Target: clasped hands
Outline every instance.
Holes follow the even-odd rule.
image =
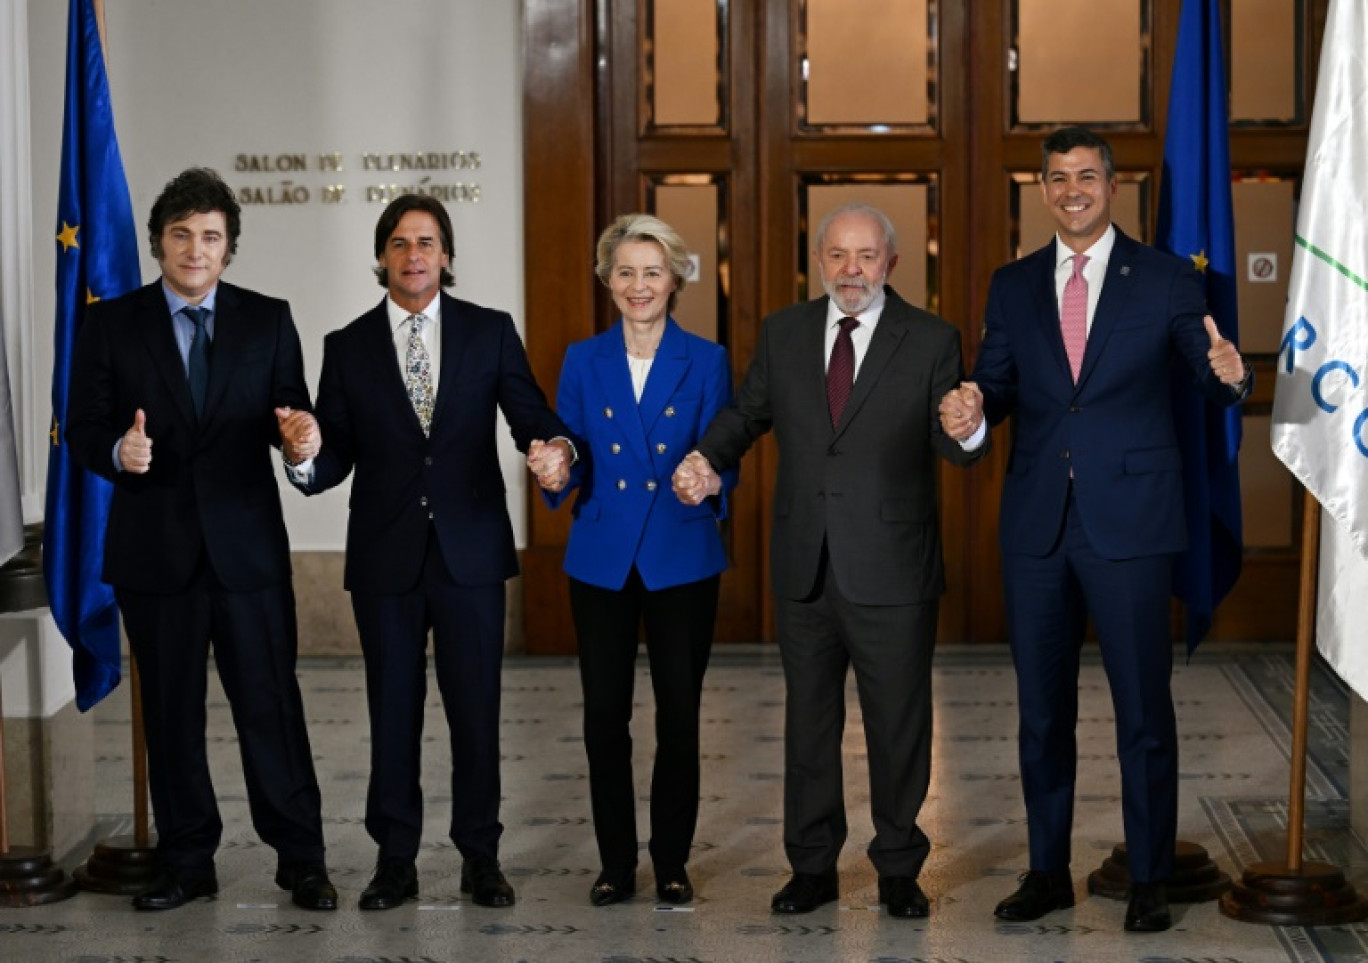
[[[983,419],[983,395],[975,382],[964,382],[947,393],[938,407],[943,431],[956,441],[965,441],[977,431]],[[1245,363],[1236,346],[1222,336],[1213,318],[1206,315],[1204,325],[1210,341],[1208,360],[1213,374],[1224,384],[1236,389],[1244,382],[1246,375]]]
[[[317,456],[322,446],[321,433],[317,421],[310,412],[287,407],[275,408],[282,444],[282,451],[287,462],[292,466],[296,466]]]
[[[568,484],[573,457],[569,443],[566,439],[558,438],[550,441],[534,440],[530,443],[526,459],[527,467],[536,478],[541,488],[552,493],[559,493]]]
[[[698,505],[708,497],[716,495],[721,491],[722,485],[721,479],[704,456],[699,451],[691,451],[678,465],[672,477],[672,487],[679,500],[686,505]]]
[[[966,381],[946,393],[939,406],[939,412],[942,429],[949,437],[959,442],[964,442],[974,435],[983,421],[983,396],[977,384],[971,381]]]
[[[285,457],[291,464],[296,465],[315,457],[321,448],[321,434],[316,420],[310,412],[283,407],[275,409]],[[133,474],[145,474],[151,468],[153,440],[146,432],[146,414],[140,407],[135,413],[133,425],[124,433],[118,451],[121,470]]]

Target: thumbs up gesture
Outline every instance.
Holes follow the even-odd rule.
[[[145,412],[141,409],[137,409],[133,424],[124,434],[119,449],[119,459],[122,469],[127,472],[141,474],[145,473],[149,470],[152,458],[152,439],[147,436],[145,428]]]
[[[1241,384],[1245,378],[1245,363],[1235,345],[1222,336],[1213,318],[1209,315],[1204,318],[1204,325],[1210,340],[1209,361],[1212,371],[1221,382],[1232,387]]]

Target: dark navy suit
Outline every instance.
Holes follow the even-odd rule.
[[[499,411],[504,414],[520,451],[532,440],[567,435],[536,383],[510,315],[441,294],[441,363],[430,433],[425,435],[405,389],[384,301],[346,327],[327,336],[316,411],[324,441],[309,484],[295,483],[309,494],[332,488],[353,472],[346,550],[345,586],[351,595],[365,662],[372,745],[366,824],[382,859],[412,862],[421,842],[420,746],[426,688],[426,644],[431,629],[436,675],[450,732],[452,763],[450,836],[465,857],[495,858],[501,833],[498,729],[504,614],[504,582],[519,571],[496,443]]]
[[[584,447],[565,491],[547,498],[554,506],[578,489],[566,558],[585,698],[584,721],[595,828],[603,869],[611,881],[629,888],[638,853],[630,728],[639,626],[644,620],[655,702],[656,753],[651,789],[651,852],[658,882],[676,878],[687,860],[695,828],[699,794],[699,706],[712,641],[720,575],[727,562],[717,523],[726,513],[726,492],[736,485],[736,471],[723,473],[723,493],[696,506],[684,506],[671,491],[672,473],[717,412],[732,401],[731,375],[725,348],[684,331],[668,318],[639,403],[630,376],[621,321],[602,334],[569,347],[563,364],[556,409]]]
[[[297,643],[289,548],[273,463],[273,444],[280,444],[274,407],[310,408],[299,341],[287,303],[221,281],[216,287],[209,385],[203,418],[197,419],[161,281],[118,298],[89,305],[74,357],[67,440],[78,463],[115,483],[106,532],[103,579],[114,586],[140,676],[159,859],[167,868],[192,874],[211,872],[222,829],[208,764],[205,741],[208,652],[212,640],[219,675],[233,709],[254,826],[285,862],[323,859],[320,800],[295,671]],[[154,453],[148,473],[115,472],[112,451],[141,408]]]
[[[1138,882],[1161,881],[1171,873],[1177,814],[1177,738],[1169,681],[1172,661],[1168,603],[1173,557],[1187,546],[1180,453],[1167,386],[1174,363],[1216,404],[1231,405],[1241,397],[1214,376],[1206,356],[1211,344],[1202,324],[1205,308],[1200,278],[1190,264],[1136,242],[1117,230],[1076,385],[1060,332],[1055,242],[997,271],[990,286],[983,339],[972,378],[981,387],[990,424],[1015,414],[1012,449],[1002,495],[1000,527],[1009,632],[1018,675],[1020,762],[1028,819],[1032,870],[1064,870],[1069,864],[1075,774],[1078,654],[1089,614],[1097,625],[1116,716],[1125,833],[1132,878]]]

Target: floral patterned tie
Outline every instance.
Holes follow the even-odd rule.
[[[429,434],[434,406],[434,388],[432,378],[430,356],[421,334],[425,315],[413,314],[408,319],[410,325],[405,366],[407,392],[425,435]]]

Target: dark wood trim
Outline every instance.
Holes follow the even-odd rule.
[[[533,373],[549,397],[553,395],[566,347],[594,331],[593,273],[585,265],[594,241],[593,197],[595,145],[593,82],[592,0],[523,0],[524,90],[524,241],[525,339]],[[522,556],[524,579],[524,629],[528,651],[545,654],[574,652],[574,643],[569,614],[567,582],[561,565],[569,526],[568,512],[549,512],[533,485],[529,495],[527,546]]]
[[[640,53],[646,0],[524,0],[526,225],[527,247],[527,341],[535,372],[545,388],[554,385],[565,347],[612,322],[611,302],[588,268],[594,236],[613,216],[648,204],[650,183],[662,174],[702,172],[726,177],[725,214],[729,260],[725,338],[738,384],[750,365],[763,317],[796,297],[796,248],[805,231],[798,199],[806,176],[845,173],[933,173],[937,179],[937,310],[963,331],[966,367],[973,366],[991,273],[1013,255],[1010,173],[1037,171],[1043,129],[1011,129],[1007,56],[1012,0],[938,0],[938,103],[931,126],[897,133],[823,132],[798,128],[798,5],[788,0],[729,1],[725,123],[716,129],[654,128],[646,122]],[[946,467],[940,476],[949,591],[942,604],[941,639],[997,643],[1006,637],[996,526],[1010,438],[1003,426],[991,457],[968,471]],[[724,581],[718,640],[773,638],[768,551],[776,450],[768,437],[745,460],[728,527],[734,567]],[[1150,27],[1144,123],[1107,131],[1120,170],[1145,175],[1151,224],[1157,208],[1170,81],[1181,0],[1146,0]],[[530,651],[572,651],[561,562],[569,515],[550,513],[533,497],[525,557],[527,630]],[[1217,616],[1212,638],[1290,638],[1298,550],[1292,547],[1247,554],[1245,575]],[[1238,171],[1298,171],[1302,168],[1328,0],[1302,0],[1306,108],[1302,123],[1232,130],[1231,163]],[[1271,374],[1272,357],[1255,357],[1260,376]]]

